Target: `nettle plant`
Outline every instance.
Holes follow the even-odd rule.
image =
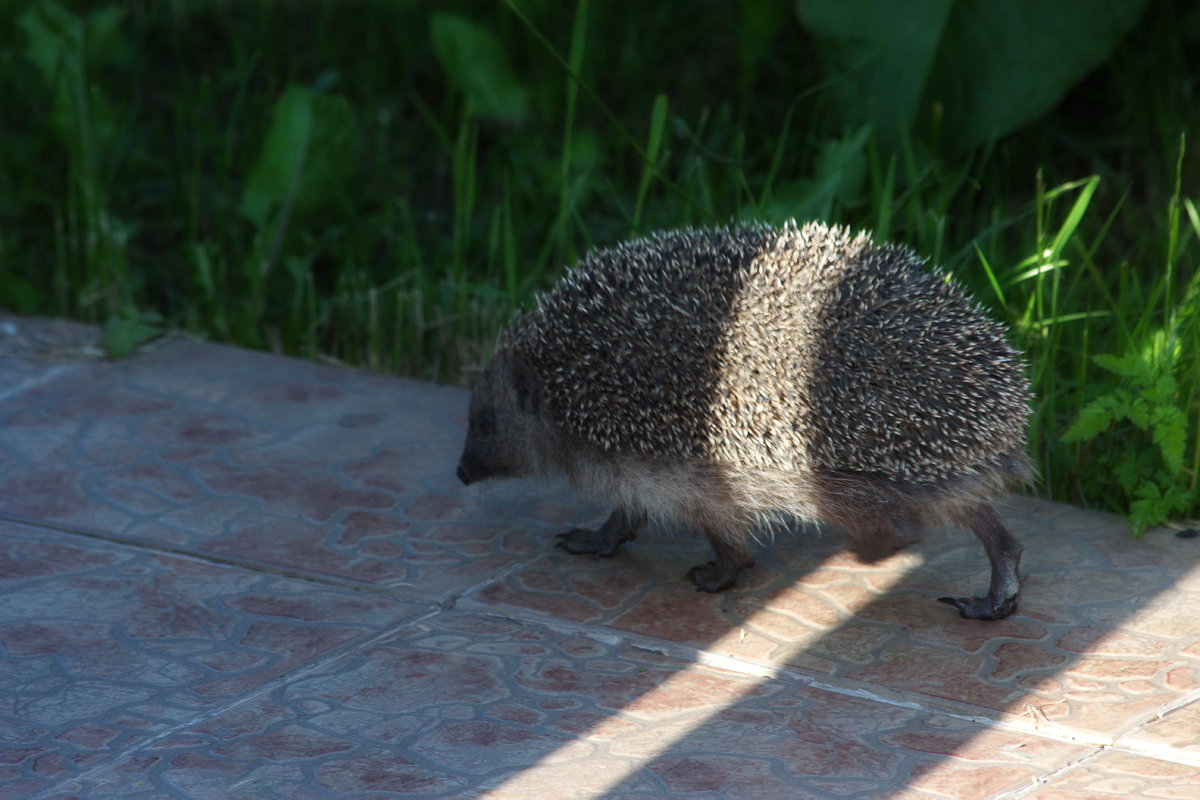
[[[1108,471],[1109,481],[1093,473],[1094,486],[1114,485],[1120,491],[1119,507],[1126,509],[1136,537],[1149,527],[1191,512],[1200,504],[1200,383],[1196,351],[1200,336],[1200,270],[1193,275],[1176,303],[1171,292],[1181,243],[1180,211],[1185,208],[1194,233],[1200,238],[1200,214],[1192,200],[1180,197],[1180,178],[1177,166],[1176,190],[1169,207],[1167,268],[1151,297],[1162,297],[1167,324],[1146,334],[1133,333],[1132,339],[1138,343],[1121,355],[1099,354],[1092,361],[1118,378],[1120,382],[1085,405],[1062,438],[1065,443],[1079,443],[1076,463],[1090,472]],[[1183,160],[1182,142],[1179,163]]]
[[[1149,527],[1187,511],[1200,501],[1196,487],[1196,463],[1185,469],[1185,449],[1188,439],[1188,418],[1185,409],[1185,398],[1175,375],[1181,350],[1176,338],[1161,330],[1146,348],[1120,356],[1102,354],[1095,357],[1096,364],[1128,382],[1087,403],[1062,439],[1066,442],[1089,442],[1085,452],[1094,457],[1099,449],[1104,452],[1103,463],[1122,493],[1135,536],[1139,536]]]

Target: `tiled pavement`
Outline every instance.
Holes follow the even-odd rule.
[[[697,594],[681,575],[707,555],[694,541],[645,537],[611,560],[580,559],[553,548],[554,533],[604,516],[563,488],[514,483],[467,491],[453,477],[465,416],[466,392],[174,338],[115,364],[98,357],[92,328],[0,316],[0,798],[799,798],[1200,798],[1200,542],[1157,529],[1136,542],[1118,518],[1025,498],[1012,498],[1003,513],[1026,546],[1023,604],[1015,615],[996,624],[962,620],[936,596],[981,589],[988,575],[982,548],[965,532],[940,532],[908,552],[869,566],[840,551],[832,533],[781,538],[730,593]]]

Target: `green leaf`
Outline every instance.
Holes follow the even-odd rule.
[[[430,34],[435,53],[450,83],[467,96],[468,106],[472,114],[513,122],[523,119],[528,113],[528,91],[516,78],[499,40],[489,30],[458,14],[441,13],[433,15],[430,21]]]
[[[1091,439],[1108,430],[1123,413],[1116,398],[1110,394],[1098,398],[1084,407],[1065,434],[1060,438],[1067,443]]]
[[[1174,377],[1169,374],[1162,374],[1146,389],[1145,394],[1149,401],[1156,404],[1164,404],[1173,405],[1177,402],[1178,384]]]
[[[1173,405],[1160,405],[1155,408],[1151,420],[1153,440],[1160,450],[1169,475],[1173,478],[1181,472],[1187,436],[1187,420],[1183,410]]]
[[[105,347],[111,359],[119,359],[128,355],[139,346],[159,336],[164,332],[163,319],[157,312],[150,311],[139,314],[124,314],[110,317],[105,325],[104,334]]]
[[[275,212],[282,210],[298,215],[309,213],[337,192],[347,181],[355,161],[357,132],[353,112],[348,102],[340,96],[319,94],[305,87],[290,85],[278,100],[259,156],[244,186],[240,212],[261,230],[265,228]]]
[[[1151,422],[1151,417],[1155,409],[1146,399],[1144,396],[1139,396],[1127,407],[1125,416],[1135,425],[1142,430],[1148,430]]]
[[[1052,4],[1037,0],[1015,0],[999,3],[989,0],[959,0],[953,8],[925,97],[927,103],[938,102],[945,108],[944,129],[949,149],[966,149],[1002,135],[1046,113],[1076,83],[1105,60],[1145,10],[1148,0],[1058,0]]]
[[[52,118],[57,132],[67,140],[77,139],[86,129],[91,135],[106,139],[114,132],[103,94],[98,92],[88,93],[87,68],[102,54],[114,50],[119,42],[120,26],[126,14],[125,9],[112,5],[94,10],[84,17],[71,13],[52,0],[42,0],[28,7],[17,21],[26,34],[25,57],[34,64],[53,93]]]
[[[27,39],[25,55],[37,68],[46,82],[51,85],[63,76],[81,73],[83,65],[84,37],[84,28],[82,20],[56,3],[45,0],[30,6],[19,18],[18,24],[25,32]]]
[[[1107,57],[1145,10],[1148,0],[1060,0],[1051,4],[1038,0],[914,0],[902,3],[879,3],[866,0],[797,0],[797,16],[816,41],[819,53],[834,84],[830,92],[843,125],[875,121],[882,139],[894,142],[934,106],[941,108],[940,130],[948,150],[968,149],[1009,132],[1050,110],[1069,89]]]
[[[866,150],[871,131],[869,126],[865,125],[845,137],[824,142],[816,159],[814,178],[797,181],[780,187],[764,210],[768,219],[829,219],[836,201],[850,206],[861,195],[868,173]]]
[[[1136,353],[1129,353],[1124,356],[1117,356],[1110,354],[1097,354],[1093,360],[1102,367],[1123,377],[1136,382],[1144,386],[1150,382],[1151,366]]]
[[[1130,496],[1134,495],[1137,488],[1143,484],[1146,479],[1146,472],[1140,459],[1136,457],[1129,457],[1127,453],[1125,457],[1120,459],[1112,466],[1112,474],[1125,494]]]
[[[1138,496],[1130,505],[1130,511],[1129,518],[1135,538],[1141,536],[1147,528],[1163,520],[1161,493],[1156,484],[1145,484],[1137,489]]]
[[[898,140],[901,131],[911,128],[916,118],[922,95],[953,5],[953,0],[912,0],[882,3],[871,0],[797,0],[796,9],[802,25],[814,36],[827,73],[835,80],[830,90],[845,126],[874,122],[885,139]]]
[[[1140,537],[1147,528],[1166,521],[1176,514],[1189,511],[1198,500],[1197,493],[1177,484],[1167,482],[1166,476],[1158,476],[1167,487],[1165,492],[1160,484],[1154,481],[1145,481],[1136,490],[1135,497],[1130,507],[1130,519],[1135,537]]]

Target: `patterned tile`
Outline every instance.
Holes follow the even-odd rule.
[[[1053,778],[1036,791],[1024,796],[1034,800],[1095,800],[1143,798],[1160,798],[1164,800],[1190,800],[1200,796],[1200,767],[1115,750],[1102,753]]]
[[[466,501],[453,474],[467,392],[178,339],[120,362],[79,363],[0,400],[0,513],[10,519],[67,526],[194,553],[371,585],[387,585],[412,596],[437,599],[453,595],[542,550],[549,535],[538,506],[496,514]],[[545,496],[550,509],[558,503],[553,492]]]
[[[987,560],[971,536],[942,530],[907,552],[866,564],[845,553],[835,533],[778,538],[730,593],[697,594],[682,576],[709,556],[703,543],[676,536],[646,536],[608,561],[570,556],[554,547],[553,533],[603,518],[604,511],[559,485],[513,482],[462,489],[452,473],[465,426],[466,392],[184,340],[161,341],[115,364],[102,358],[95,327],[0,316],[0,798],[383,798],[905,798],[1197,796],[1200,665],[1200,543],[1155,530],[1136,541],[1115,517],[1014,497],[1003,513],[1026,547],[1022,608],[998,624],[960,620],[937,596],[978,590],[987,582]]]
[[[420,623],[420,628],[338,660],[299,680],[147,746],[133,756],[73,786],[90,798],[162,796],[239,797],[413,796],[511,798],[653,797],[786,798],[817,796],[975,798],[1031,781],[1040,773],[1081,755],[1083,749],[1025,734],[998,731],[935,714],[809,689],[789,680],[767,681],[669,660],[647,652],[516,623],[449,612]]]
[[[21,317],[0,309],[0,399],[22,391],[66,369],[69,364],[100,359],[104,356],[100,332],[96,327],[65,320],[58,320],[35,317]]]
[[[424,608],[379,596],[332,588],[0,523],[0,758],[0,795],[9,797],[75,775],[199,715],[203,715],[397,625]]]
[[[1200,698],[1155,718],[1144,726],[1124,737],[1123,741],[1141,745],[1161,751],[1169,750],[1194,763],[1200,765]],[[1200,650],[1200,641],[1192,645],[1192,650]]]
[[[1137,719],[1200,688],[1200,617],[1177,612],[1200,604],[1200,545],[1159,530],[1134,541],[1118,518],[1015,497],[1004,512],[1025,546],[1023,599],[1017,614],[995,623],[964,620],[934,599],[942,593],[978,590],[987,580],[987,562],[976,540],[960,532],[940,531],[910,551],[867,565],[842,550],[835,535],[786,539],[759,553],[759,563],[734,590],[717,596],[698,593],[682,578],[688,566],[708,558],[703,547],[693,542],[638,542],[608,561],[556,552],[482,589],[472,600],[481,607],[505,607],[652,637],[739,659],[919,696],[938,706],[1052,724],[1089,740],[1110,741]]]

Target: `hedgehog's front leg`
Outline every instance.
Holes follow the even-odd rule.
[[[956,606],[964,618],[995,620],[1001,619],[1012,613],[1016,608],[1020,588],[1019,565],[1022,547],[1010,531],[1005,527],[992,507],[982,503],[963,517],[963,521],[977,536],[983,544],[991,565],[991,577],[989,593],[986,597],[941,597],[939,600]]]
[[[721,592],[731,587],[735,582],[740,572],[744,569],[752,568],[756,563],[748,555],[743,543],[730,540],[718,534],[706,532],[706,537],[713,548],[716,558],[706,564],[693,567],[687,574],[699,591],[714,592]]]
[[[599,529],[576,528],[558,535],[557,546],[561,547],[573,554],[591,554],[598,558],[613,556],[625,542],[634,540],[647,517],[643,514],[630,512],[618,507]]]

